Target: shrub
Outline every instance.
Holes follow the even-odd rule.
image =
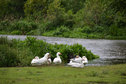
[[[13,35],[20,35],[21,33],[21,31],[17,30],[15,30],[10,33]]]
[[[0,62],[1,60],[0,65],[1,66],[5,67],[10,66],[26,66],[30,65],[30,63],[33,58],[34,57],[32,53],[28,48],[24,46],[24,42],[18,40],[12,39],[14,40],[9,40],[6,38],[1,37],[0,40]]]
[[[43,22],[38,24],[39,26],[38,27],[38,31],[39,29],[38,34],[40,35],[49,30],[53,29],[53,24],[52,23],[48,21],[47,22],[41,21]]]
[[[26,33],[28,35],[39,35],[38,32],[37,28],[36,30],[32,30]]]
[[[114,24],[110,26],[109,30],[109,34],[113,36],[117,36],[118,34],[117,35],[118,31],[118,27]]]
[[[89,33],[88,38],[102,38],[103,36],[99,34],[95,33],[94,34],[90,34]]]
[[[25,15],[29,17],[30,16],[34,17],[34,18],[38,19],[42,18],[43,15],[44,17],[47,12],[48,5],[49,5],[51,1],[49,0],[34,0],[30,1],[32,0],[27,0],[24,5],[24,9]]]
[[[1,63],[0,61],[0,66],[4,67],[11,66],[15,66],[19,65],[17,64],[20,63],[20,62],[18,58],[18,54],[16,53],[18,53],[16,47],[15,47],[17,43],[17,40],[13,39],[14,40],[8,40],[8,39],[4,37],[0,37],[0,59]]]
[[[17,58],[17,54],[16,49],[14,49],[10,47],[7,45],[0,45],[0,62],[1,60],[0,65],[1,67],[5,67],[6,65],[6,67],[13,66],[17,66],[18,64],[19,63],[20,63],[19,59]]]
[[[80,55],[80,56],[84,56],[84,55],[90,60],[97,58],[99,56],[94,55],[91,51],[86,50],[86,48],[81,45],[77,44],[71,45],[55,44],[55,45],[47,43],[41,40],[37,40],[36,38],[32,37],[28,37],[23,41],[8,40],[4,38],[1,38],[0,40],[0,44],[1,42],[0,49],[0,57],[2,61],[0,65],[1,66],[29,66],[32,59],[36,56],[43,57],[45,53],[49,52],[51,54],[51,58],[54,59],[56,57],[56,53],[59,52],[63,53],[62,54],[61,58],[65,63],[68,62],[69,56]]]
[[[10,32],[11,31],[17,30],[22,32],[20,33],[23,34],[23,35],[32,30],[38,29],[37,28],[37,24],[35,23],[21,20],[20,21],[14,22],[11,26]]]
[[[31,65],[31,61],[35,56],[33,54],[27,47],[23,46],[21,47],[20,47],[16,50],[18,50],[18,56],[17,54],[18,60],[21,62],[17,65],[20,66],[30,66]]]
[[[88,34],[92,32],[92,30],[89,26],[85,26],[83,27],[81,32],[84,33],[88,33]]]
[[[3,20],[5,21],[1,21],[0,24],[0,31],[4,31],[2,30],[9,31],[7,29],[10,25],[9,21],[7,20]]]
[[[86,57],[90,60],[97,58],[99,57],[95,55],[90,51],[86,50],[86,48],[81,45],[77,44],[71,45],[55,44],[56,45],[49,44],[45,42],[39,40],[35,40],[37,39],[32,37],[27,37],[25,41],[24,42],[26,43],[24,43],[26,46],[27,47],[31,50],[29,51],[32,51],[33,55],[35,56],[35,55],[43,57],[41,56],[45,56],[43,55],[48,52],[52,54],[52,59],[54,59],[54,56],[55,58],[57,52],[60,52],[64,55],[62,56],[61,57],[65,63],[66,61],[67,63],[68,57],[68,56],[73,55],[88,56]]]
[[[60,32],[68,32],[69,30],[69,28],[65,26],[62,26],[58,29],[60,29]]]
[[[23,7],[26,0],[3,0],[1,1],[0,2],[0,10],[2,10],[0,13],[0,18],[8,18],[8,17],[12,18],[12,16],[17,17],[25,16],[24,15],[23,9],[25,9]]]
[[[61,28],[57,28],[57,29],[54,33],[53,35],[57,35],[55,36],[60,35],[61,35],[65,32],[69,32],[69,28],[68,28],[64,26],[59,27]]]
[[[79,27],[80,28],[76,28],[72,31],[78,32],[82,32],[83,29]]]
[[[104,28],[101,26],[95,26],[93,29],[93,31],[97,33],[101,33],[104,32]]]
[[[13,46],[13,40],[8,40],[8,39],[4,37],[0,37],[0,44],[3,45],[7,45],[11,47]]]

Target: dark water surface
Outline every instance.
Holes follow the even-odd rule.
[[[90,61],[89,62],[87,65],[97,65],[95,66],[104,65],[119,64],[121,64],[126,63],[126,40],[113,40],[97,39],[85,39],[69,38],[53,37],[36,36],[35,36],[33,37],[36,37],[38,39],[43,40],[49,43],[53,44],[57,43],[58,44],[66,44],[70,45],[78,43],[84,46],[85,48],[86,46],[86,49],[90,50],[95,54],[100,56],[100,58]],[[12,38],[24,40],[27,36],[19,35],[0,35],[1,36],[5,36],[6,38],[6,36],[10,39],[14,39]]]

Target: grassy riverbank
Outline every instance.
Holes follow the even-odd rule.
[[[94,33],[96,32],[88,34],[84,32],[80,31],[82,30],[75,30],[77,29],[74,30],[63,32],[55,30],[49,31],[42,34],[42,36],[47,36],[56,37],[60,37],[73,38],[77,38],[90,39],[105,39],[118,40],[116,39],[121,40],[126,40],[126,35],[122,36],[117,36],[107,35],[103,33]]]
[[[34,67],[10,67],[0,68],[0,84],[122,84],[126,83],[126,64],[119,64],[121,65],[117,65],[101,66],[87,66],[83,68],[74,68],[62,66],[61,65],[57,66],[52,66]]]

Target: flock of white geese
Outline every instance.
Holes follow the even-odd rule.
[[[78,55],[74,58],[70,59],[70,62],[66,64],[69,66],[74,67],[78,67],[83,68],[85,64],[89,63],[88,62],[88,58],[87,60],[86,56],[79,57],[81,56]],[[31,63],[34,67],[35,66],[46,64],[51,64],[52,63],[51,56],[49,53],[47,53],[43,56],[45,57],[40,58],[37,56],[33,59],[32,59]],[[62,62],[61,58],[60,57],[61,53],[59,52],[57,52],[56,56],[53,61],[54,64],[61,64]]]

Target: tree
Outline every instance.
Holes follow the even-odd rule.
[[[1,10],[0,14],[0,18],[14,17],[19,17],[19,18],[24,16],[24,11],[23,13],[24,9],[23,11],[24,4],[26,0],[0,0],[0,10]]]
[[[116,10],[114,12],[115,16],[114,23],[118,25],[120,27],[124,27],[125,26],[126,28],[126,0],[112,0],[111,6],[110,7],[114,10]]]
[[[24,11],[26,16],[29,17],[30,16],[31,17],[35,17],[33,18],[38,19],[45,18],[47,13],[48,5],[53,1],[51,0],[27,0],[27,1],[24,6]]]
[[[54,0],[51,4],[50,2],[47,12],[47,17],[48,21],[51,21],[54,25],[55,26],[60,26],[64,24],[64,19],[65,9],[61,7],[61,0]]]
[[[109,19],[112,19],[113,15],[113,10],[108,10],[108,6],[110,5],[110,1],[102,0],[86,0],[85,4],[84,5],[85,7],[77,12],[75,16],[75,22],[76,22],[75,26],[80,25],[82,27],[86,25],[89,26],[94,27],[96,25],[104,25],[104,23],[106,23],[104,19],[108,17],[107,21],[108,20],[112,21]]]
[[[61,3],[63,7],[64,7],[66,11],[72,10],[72,11],[75,15],[76,12],[84,7],[84,4],[85,0],[62,0]]]

